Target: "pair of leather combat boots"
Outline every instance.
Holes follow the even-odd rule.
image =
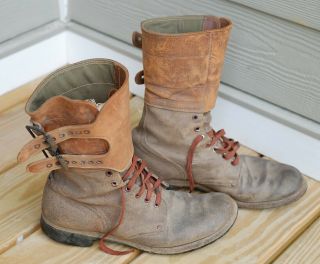
[[[116,251],[106,245],[106,241],[112,241],[145,251],[162,254],[175,254],[199,248],[223,236],[232,226],[236,219],[238,207],[257,209],[270,208],[284,205],[296,200],[306,192],[306,183],[298,170],[290,166],[260,158],[238,155],[239,143],[226,137],[223,130],[215,131],[210,127],[211,119],[210,112],[215,105],[227,42],[232,25],[229,19],[210,16],[185,16],[150,19],[142,22],[142,33],[133,33],[133,44],[142,49],[144,70],[137,74],[136,81],[145,84],[145,104],[142,118],[138,127],[132,131],[130,125],[128,75],[127,69],[119,63],[108,59],[91,59],[72,64],[59,69],[48,76],[40,83],[26,104],[26,112],[31,118],[31,125],[26,127],[35,138],[24,146],[17,158],[21,162],[42,151],[47,157],[27,165],[28,172],[50,172],[43,194],[41,225],[44,232],[51,238],[59,242],[80,246],[91,246],[97,239],[102,250],[110,254],[121,255],[131,251]],[[189,187],[191,192],[181,191],[176,187]],[[190,193],[196,188],[207,193]]]

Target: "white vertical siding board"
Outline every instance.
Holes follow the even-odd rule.
[[[123,0],[119,1],[105,0],[71,0],[69,13],[72,20],[130,44],[132,31],[139,29],[140,21],[148,18],[169,15],[194,14],[212,14],[230,17],[234,22],[234,27],[227,51],[222,81],[228,85],[301,115],[320,123],[320,32],[267,14],[230,1],[220,0],[187,1],[183,0],[174,0],[170,1],[160,0],[153,1],[145,0]]]

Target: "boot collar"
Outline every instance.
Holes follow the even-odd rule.
[[[31,172],[37,172],[50,171],[63,168],[62,166],[73,168],[94,169],[110,169],[123,172],[130,164],[133,154],[130,123],[129,106],[128,71],[124,66],[114,61],[101,59],[93,59],[66,66],[49,75],[37,88],[28,101],[26,107],[26,111],[30,116],[32,122],[40,123],[43,128],[41,132],[36,133],[35,138],[23,147],[18,156],[19,163],[25,161],[34,155],[49,148],[55,154],[51,157],[29,164],[26,169]],[[52,128],[53,121],[48,127],[47,119],[56,117],[53,113],[57,113],[59,119],[64,113],[70,115],[70,123],[60,123]],[[82,100],[76,100],[80,97],[87,95],[88,99],[94,98],[100,103],[104,95],[106,101],[100,112],[95,107],[92,103]],[[100,83],[114,87],[117,89],[109,89],[109,94],[102,94],[107,91],[94,91],[95,87],[101,89]],[[58,147],[60,154],[54,152],[54,146]],[[88,149],[83,149],[82,144],[87,144]],[[91,85],[90,90],[85,88]],[[58,85],[63,83],[64,87]],[[75,117],[78,113],[79,119]],[[80,89],[84,89],[82,94]]]

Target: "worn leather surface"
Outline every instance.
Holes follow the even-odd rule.
[[[54,138],[59,147],[63,159],[67,161],[70,168],[107,168],[122,171],[127,168],[130,164],[133,153],[131,130],[129,119],[129,104],[128,71],[120,64],[110,60],[92,59],[64,67],[49,75],[38,87],[27,103],[26,110],[30,116],[32,122],[38,123]],[[43,136],[38,136],[23,147],[18,156],[18,161],[23,162],[33,155],[48,147]],[[52,82],[59,84],[56,78],[68,76],[70,74],[69,90],[63,91],[63,95],[68,92],[68,97],[53,93],[49,90],[49,98],[45,99],[43,92]],[[30,163],[27,168],[30,172],[49,171],[61,168],[55,157]],[[96,99],[97,101],[105,99],[104,105],[100,111],[91,103],[83,100],[72,99],[80,97],[82,87],[86,88],[89,86],[93,93],[89,95],[90,90],[84,89],[84,99]],[[98,76],[89,71],[91,75],[83,80],[74,79],[74,70],[83,70],[84,76],[92,64]],[[111,67],[113,71],[105,82],[105,87],[102,93],[100,80],[96,80],[105,70],[107,77]],[[35,102],[40,101],[39,96],[43,102],[34,110]],[[108,67],[96,69],[96,65],[105,65]],[[71,91],[77,91],[72,95]],[[57,92],[62,91],[57,88]]]
[[[38,123],[56,140],[63,158],[69,161],[68,169],[61,169],[54,157],[29,165],[29,170],[34,171],[46,170],[51,171],[44,190],[42,205],[42,217],[47,224],[59,230],[100,238],[118,224],[122,205],[121,192],[125,192],[125,206],[123,222],[111,236],[123,243],[133,243],[141,249],[147,247],[151,252],[153,247],[158,247],[158,252],[165,253],[167,248],[179,246],[176,252],[190,250],[204,245],[222,236],[234,223],[237,213],[237,205],[228,195],[213,193],[201,195],[170,191],[160,187],[155,190],[161,193],[162,199],[159,206],[155,206],[156,192],[152,193],[150,202],[145,201],[147,190],[138,199],[137,195],[143,178],[136,183],[131,190],[123,191],[127,184],[122,178],[131,164],[133,152],[129,114],[128,72],[123,66],[110,60],[94,59],[67,66],[51,74],[37,89],[28,101],[26,109],[33,122]],[[24,147],[18,156],[22,162],[48,146],[43,143],[43,136],[39,136]],[[100,111],[95,104],[84,100],[93,99],[104,104]],[[86,161],[102,160],[99,164]],[[187,243],[195,243],[191,246],[184,247]],[[82,163],[73,164],[72,160]],[[48,169],[47,164],[53,164]],[[212,240],[205,240],[210,236]]]
[[[210,110],[214,107],[217,95],[226,47],[232,25],[231,21],[225,18],[209,16],[184,16],[180,17],[157,18],[144,21],[141,23],[142,37],[142,43],[144,74],[144,82],[146,87],[145,98],[146,104],[161,108],[181,111],[206,112]],[[134,44],[140,48],[139,37],[138,33],[134,33]]]
[[[218,154],[214,151],[215,145],[209,148],[205,146],[211,141],[206,133],[211,129],[210,125],[211,119],[210,112],[206,113],[189,113],[162,109],[145,105],[143,115],[139,125],[133,132],[133,138],[135,149],[135,153],[147,161],[150,168],[170,184],[182,187],[188,186],[188,180],[186,172],[186,159],[189,147],[194,139],[197,135],[204,135],[204,139],[197,147],[194,156],[192,168],[194,179],[197,185],[203,187],[207,190],[225,192],[239,202],[250,204],[256,204],[259,209],[259,203],[264,204],[260,207],[274,207],[279,201],[279,204],[286,204],[298,191],[302,195],[306,188],[306,184],[300,172],[294,167],[276,162],[256,157],[240,156],[240,163],[234,167],[229,160],[223,159],[222,155]],[[197,119],[193,118],[196,114]]]
[[[144,196],[138,199],[134,196],[139,191],[138,183],[130,192],[126,192],[125,214],[122,223],[112,236],[123,240],[153,247],[172,247],[194,242],[215,233],[228,230],[234,221],[237,213],[237,207],[234,201],[227,195],[218,193],[202,194],[190,194],[185,192],[162,190],[162,201],[160,207],[155,207],[155,194],[149,203],[144,202]],[[104,234],[117,224],[120,213],[120,192],[116,187],[109,191],[104,187],[111,186],[112,180],[101,171],[76,171],[70,172],[56,172],[49,178],[45,189],[42,208],[44,218],[49,220],[49,223],[66,230],[74,230],[86,234],[94,233]]]

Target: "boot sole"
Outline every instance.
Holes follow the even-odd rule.
[[[153,253],[158,254],[177,254],[186,252],[194,250],[205,246],[224,236],[233,225],[237,217],[238,213],[237,207],[235,206],[232,213],[233,216],[218,232],[196,241],[182,245],[171,247],[152,247],[128,241],[124,241],[111,236],[105,241],[113,242],[121,244],[141,250],[145,252]],[[83,247],[87,247],[92,246],[95,241],[99,240],[102,235],[87,235],[78,233],[72,230],[67,231],[66,229],[60,229],[49,224],[46,221],[42,216],[40,221],[41,227],[44,233],[50,238],[60,243],[76,246]]]
[[[253,202],[249,203],[249,202],[236,201],[239,207],[243,208],[252,209],[269,209],[284,206],[294,202],[298,200],[304,195],[307,190],[307,184],[305,180],[304,183],[300,189],[292,195],[280,200],[275,201],[261,202]]]
[[[268,209],[275,208],[287,205],[298,200],[304,195],[307,190],[307,184],[305,180],[304,183],[299,190],[290,196],[286,197],[286,198],[274,201],[254,202],[245,202],[237,200],[233,197],[232,197],[236,202],[239,208],[254,209]],[[167,180],[166,182],[170,185],[170,189],[174,189],[175,190],[183,188],[188,188],[189,186],[188,184],[184,182],[184,183],[171,182]],[[213,190],[204,186],[200,185],[196,185],[195,188],[203,192],[215,192],[215,190]]]
[[[73,233],[57,229],[57,228],[53,227],[45,222],[45,221],[42,216],[40,222],[40,224],[41,228],[46,235],[52,239],[60,243],[76,246],[83,247],[87,247],[92,246],[95,241],[99,239],[99,238],[92,237],[80,234]]]

